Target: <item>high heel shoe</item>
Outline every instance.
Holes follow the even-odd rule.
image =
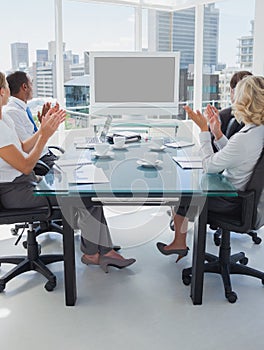
[[[81,258],[81,262],[86,265],[99,265],[99,263],[97,263],[90,259],[85,255],[84,254]]]
[[[122,259],[114,258],[106,256],[100,256],[99,260],[99,264],[102,269],[105,273],[108,273],[108,267],[111,266],[121,269],[129,266],[136,262],[136,259],[131,258],[129,259]]]
[[[178,259],[177,257],[176,263],[182,258],[186,256],[187,256],[189,250],[188,246],[186,249],[177,249],[165,250],[164,247],[167,246],[167,245],[161,242],[159,242],[156,244],[158,249],[161,253],[165,255],[178,254]]]

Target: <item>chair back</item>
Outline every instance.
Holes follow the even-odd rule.
[[[253,172],[249,181],[246,190],[248,191],[252,191],[252,189],[255,193],[254,210],[252,222],[252,229],[256,230],[263,226],[264,224],[264,147],[262,151],[262,152],[254,168]]]

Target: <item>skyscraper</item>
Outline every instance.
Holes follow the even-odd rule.
[[[188,68],[190,64],[194,63],[195,24],[195,8],[184,9],[186,10],[176,11],[171,13],[159,11],[150,10],[149,31],[149,49],[156,51],[179,51],[181,55],[180,68]],[[213,71],[218,62],[218,49],[219,27],[219,10],[215,8],[215,4],[209,4],[204,6],[204,66],[209,67],[209,70]]]
[[[11,52],[12,66],[12,70],[25,70],[29,65],[29,60],[28,43],[22,43],[16,42],[18,43],[12,43],[11,46]]]
[[[36,50],[36,61],[39,62],[47,62],[48,60],[48,50],[44,49],[40,49]]]
[[[253,64],[253,54],[254,34],[254,22],[252,19],[251,24],[251,28],[250,35],[240,37],[238,40],[239,43],[238,48],[238,62],[240,69],[252,70]]]

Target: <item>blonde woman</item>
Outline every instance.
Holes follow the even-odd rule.
[[[208,120],[198,111],[194,112],[188,105],[184,107],[190,118],[197,124],[201,131],[200,136],[201,151],[203,162],[203,168],[206,173],[223,173],[236,189],[241,191],[245,190],[246,185],[249,180],[255,165],[262,152],[264,144],[264,78],[256,76],[246,76],[237,85],[234,94],[234,103],[233,107],[236,120],[240,123],[242,122],[246,125],[228,140],[223,134],[221,130],[221,124],[218,117],[218,111],[208,104],[207,109]],[[157,247],[163,255],[179,254],[178,260],[188,254],[188,248],[186,244],[186,237],[188,225],[188,219],[186,216],[189,208],[178,207],[174,216],[174,222],[175,236],[172,242],[167,245],[161,242],[157,242]],[[208,204],[209,210],[228,215],[234,215],[239,214],[239,204],[236,199],[220,198],[213,198],[211,197]],[[216,145],[219,151],[214,153],[211,143],[211,137],[207,127],[209,122],[211,132],[214,136]]]
[[[65,119],[65,111],[61,109],[50,109],[42,119],[41,127],[35,134],[25,141],[20,141],[15,129],[14,123],[8,115],[2,116],[2,106],[7,104],[10,93],[9,87],[4,74],[0,72],[0,128],[1,132],[0,145],[0,178],[1,204],[6,208],[26,208],[39,207],[47,205],[47,198],[33,195],[34,188],[31,182],[36,181],[36,176],[33,171],[34,166],[40,157],[42,151],[48,140],[54,133],[58,127]],[[100,265],[105,272],[108,272],[108,266],[113,266],[117,268],[124,268],[134,263],[136,259],[125,259],[121,255],[114,251],[109,230],[101,207],[94,207],[88,199],[84,200],[83,207],[78,210],[78,225],[82,232],[81,243],[81,250],[83,251],[82,262],[86,264]],[[57,205],[56,197],[51,197],[50,200],[52,205]]]

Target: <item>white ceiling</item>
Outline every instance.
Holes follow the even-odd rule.
[[[71,0],[69,1],[90,2],[106,3],[120,5],[141,6],[144,8],[153,8],[157,9],[170,11],[182,9],[192,7],[199,4],[204,4],[211,3],[219,1],[220,0]]]

